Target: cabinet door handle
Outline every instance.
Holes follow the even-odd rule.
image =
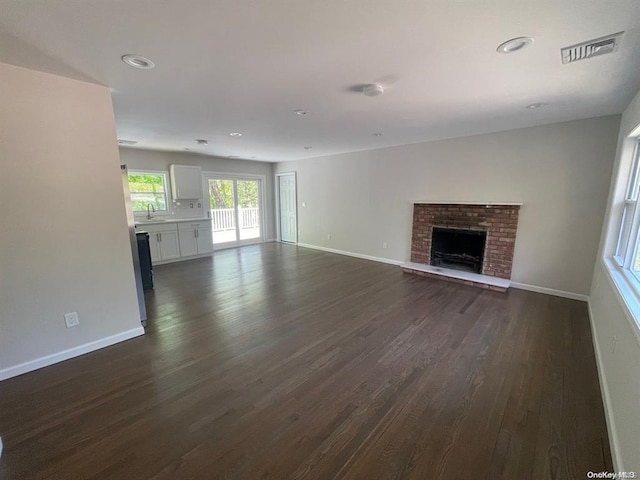
[[[199,237],[198,230],[194,230],[195,238],[198,238]]]
[[[161,242],[162,242],[162,234],[160,233],[158,233],[158,241]]]

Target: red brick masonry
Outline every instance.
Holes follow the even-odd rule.
[[[430,261],[432,233],[433,227],[455,228],[487,231],[487,237],[482,274],[501,278],[510,279],[511,274],[519,211],[520,205],[489,205],[455,204],[422,204],[414,204],[411,258],[411,262],[429,265]]]

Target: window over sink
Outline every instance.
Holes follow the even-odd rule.
[[[128,180],[133,212],[146,212],[151,208],[156,212],[165,212],[168,210],[167,191],[167,175],[163,172],[128,171]]]

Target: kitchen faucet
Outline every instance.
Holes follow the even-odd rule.
[[[155,213],[155,209],[153,205],[150,202],[147,207],[147,220],[151,220],[153,217],[153,216],[151,212],[152,210],[154,214]]]

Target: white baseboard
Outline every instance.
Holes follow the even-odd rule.
[[[589,301],[588,295],[581,294],[559,290],[539,286],[531,285],[515,282],[511,282],[511,287],[524,290],[556,296],[571,299],[587,302]]]
[[[374,261],[399,266],[406,262],[380,257],[378,257],[355,253],[341,250],[318,246],[299,242],[297,245],[301,247],[323,251],[352,257]]]
[[[594,316],[589,302],[587,305],[590,324],[596,359],[597,369],[599,380],[600,388],[604,406],[607,427],[612,454],[613,466],[613,471],[617,472],[622,471],[626,471],[624,467],[621,454],[618,447],[619,443],[617,433],[613,412],[611,407],[612,403],[610,398],[607,379],[605,370],[601,360],[601,351],[594,323]]]
[[[26,373],[70,359],[129,339],[143,335],[145,332],[143,326],[139,327],[75,347],[53,354],[42,357],[17,365],[0,370],[0,381],[4,380]]]

